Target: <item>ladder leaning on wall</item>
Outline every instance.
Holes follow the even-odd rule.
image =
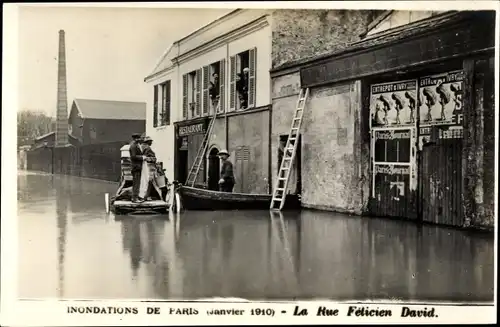
[[[186,180],[186,185],[189,186],[194,187],[201,165],[202,166],[205,155],[208,147],[209,141],[213,131],[213,127],[216,119],[220,104],[219,100],[214,112],[214,114],[209,124],[206,132],[202,142],[200,146],[193,164],[190,169],[188,176]]]
[[[284,206],[291,171],[294,158],[295,158],[304,110],[309,93],[309,88],[301,89],[299,95],[288,138],[285,146],[284,153],[273,192],[270,208],[272,210],[282,210]]]

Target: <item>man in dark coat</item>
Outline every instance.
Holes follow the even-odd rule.
[[[235,182],[232,163],[228,160],[229,154],[227,150],[221,150],[218,154],[222,160],[221,177],[219,183],[220,191],[225,192],[232,192]]]
[[[132,135],[132,140],[129,145],[130,145],[129,149],[131,164],[131,172],[133,180],[132,193],[132,202],[143,202],[144,200],[138,198],[140,184],[142,165],[144,158],[140,145],[141,134],[137,133]]]

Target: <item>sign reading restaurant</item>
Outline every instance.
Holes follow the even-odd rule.
[[[178,136],[181,137],[193,135],[198,134],[204,134],[206,131],[206,123],[205,121],[193,124],[184,126],[179,126],[178,131]]]

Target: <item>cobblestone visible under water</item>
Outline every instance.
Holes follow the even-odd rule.
[[[253,299],[311,299],[316,298],[338,300],[357,299],[439,300],[448,301],[493,301],[494,273],[494,237],[431,226],[420,227],[406,222],[313,211],[289,213],[271,219],[268,211],[202,212],[185,212],[179,215],[120,217],[105,214],[104,194],[116,192],[117,184],[66,176],[57,176],[20,172],[18,177],[19,279],[19,296],[23,298],[57,297],[74,298],[190,298],[229,297]]]

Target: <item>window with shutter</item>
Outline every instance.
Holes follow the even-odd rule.
[[[257,48],[254,48],[249,50],[249,70],[248,93],[248,108],[252,108],[256,106],[256,62]]]
[[[166,87],[166,83],[164,83],[161,85],[162,93],[162,98],[160,114],[160,126],[164,126],[166,123],[166,111],[165,113],[166,108],[167,94]]]
[[[182,115],[183,119],[187,119],[188,117],[188,75],[186,74],[184,75],[183,76],[183,88],[182,93],[183,91],[183,96]]]
[[[225,65],[226,65],[225,61],[227,60],[223,59],[220,61],[219,68],[219,85],[220,89],[219,96],[220,94],[219,103],[219,113],[223,113],[225,109],[225,75],[226,69]]]
[[[236,108],[236,60],[236,56],[231,56],[230,59],[230,97],[229,110],[227,111],[234,111]]]
[[[154,91],[153,110],[153,127],[157,127],[158,125],[158,85],[155,85],[154,87]]]
[[[170,124],[171,106],[171,83],[172,82],[168,81],[165,84],[165,98],[163,114],[164,113],[163,119],[164,121],[164,125],[168,125]]]
[[[204,66],[203,69],[203,101],[202,105],[203,109],[203,114],[204,116],[210,113],[210,106],[211,104],[209,96],[209,85],[210,75],[209,66]]]
[[[196,102],[195,107],[196,105],[196,117],[202,116],[201,115],[201,96],[202,76],[202,69],[198,69],[196,72]]]

